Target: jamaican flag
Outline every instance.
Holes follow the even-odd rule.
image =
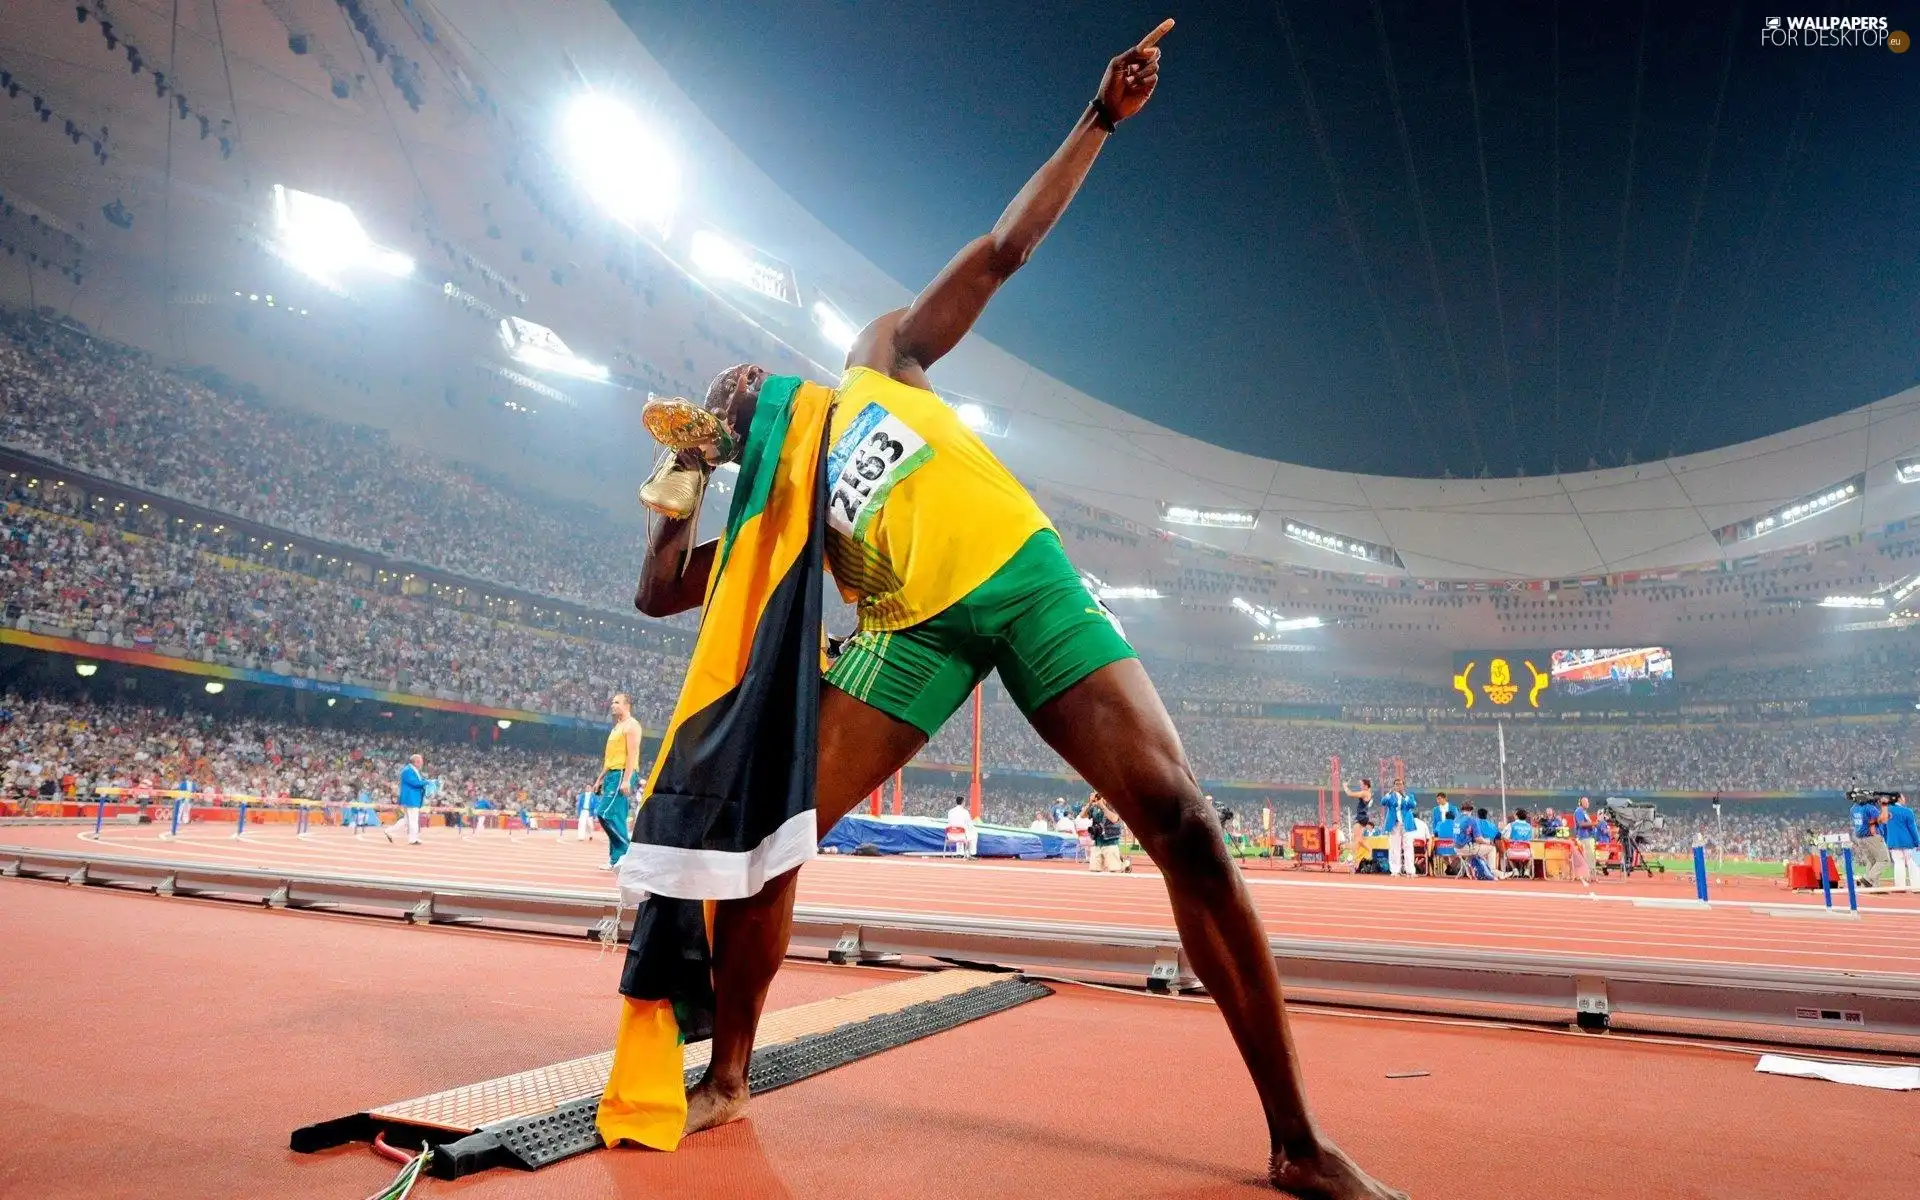
[[[621,980],[623,1006],[611,1075],[598,1110],[597,1127],[608,1146],[626,1140],[669,1151],[678,1145],[686,1115],[681,1044],[710,1035],[713,1008],[706,901],[752,897],[770,879],[812,858],[816,848],[815,797],[825,521],[824,442],[833,392],[795,377],[770,377],[764,381],[742,454],[737,482],[709,581],[703,617],[679,699],[644,793],[619,878],[623,896],[642,896]]]

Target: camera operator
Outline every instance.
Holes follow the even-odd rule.
[[[1120,845],[1124,832],[1124,827],[1117,814],[1102,795],[1096,792],[1091,794],[1082,810],[1082,816],[1089,820],[1090,856],[1090,871],[1118,873],[1131,871],[1130,864],[1122,859]]]
[[[1853,854],[1855,879],[1861,886],[1878,887],[1881,870],[1889,863],[1887,842],[1882,835],[1883,814],[1881,797],[1867,790],[1852,790],[1849,796],[1851,803],[1849,815]]]

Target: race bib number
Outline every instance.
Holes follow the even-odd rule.
[[[828,507],[830,528],[850,538],[860,539],[881,511],[890,492],[904,478],[932,457],[933,451],[917,433],[878,404],[869,404],[861,411],[829,451],[827,468],[830,485]]]

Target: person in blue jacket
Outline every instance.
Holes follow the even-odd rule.
[[[1920,824],[1912,807],[1906,803],[1905,794],[1895,794],[1887,803],[1882,823],[1884,831],[1883,835],[1892,863],[1894,887],[1900,889],[1920,887]]]
[[[592,837],[591,828],[597,813],[598,795],[594,792],[583,790],[575,795],[575,810],[577,827],[576,840],[584,842]]]
[[[1428,864],[1429,874],[1439,874],[1451,862],[1454,870],[1459,869],[1461,862],[1457,854],[1460,818],[1456,809],[1452,805],[1445,802],[1443,793],[1443,802],[1434,808],[1434,818],[1430,827],[1431,838]]]
[[[1416,863],[1415,830],[1417,822],[1417,802],[1411,793],[1402,789],[1394,789],[1387,792],[1381,802],[1383,829],[1388,841],[1388,873],[1392,876],[1414,876]]]
[[[1504,831],[1504,855],[1509,872],[1516,874],[1525,873],[1520,869],[1533,861],[1531,843],[1536,833],[1527,810],[1521,809],[1516,811]],[[1516,852],[1515,846],[1524,846],[1524,850]]]
[[[421,844],[420,830],[422,810],[424,806],[428,782],[423,771],[424,761],[421,755],[415,753],[401,770],[398,783],[399,801],[407,831],[407,843],[411,845]]]
[[[1881,870],[1888,860],[1889,845],[1883,835],[1884,808],[1881,798],[1870,792],[1854,792],[1849,812],[1855,877],[1862,886],[1877,887],[1880,881]]]

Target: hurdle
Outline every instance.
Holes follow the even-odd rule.
[[[293,1130],[288,1145],[296,1153],[313,1153],[355,1141],[372,1142],[379,1137],[392,1146],[433,1151],[426,1171],[438,1179],[458,1179],[499,1165],[533,1170],[604,1146],[595,1125],[597,1106],[611,1070],[613,1051],[609,1051],[377,1107]],[[1051,988],[1019,975],[948,968],[767,1014],[760,1023],[748,1071],[749,1094],[758,1095],[1053,994]],[[683,1067],[689,1088],[705,1074],[712,1043],[703,1040],[683,1047]]]

